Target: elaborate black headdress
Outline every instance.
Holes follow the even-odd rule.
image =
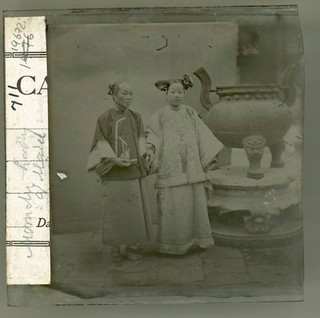
[[[193,82],[189,75],[185,74],[182,79],[176,79],[164,80],[160,80],[155,83],[156,88],[162,91],[167,92],[170,85],[174,83],[181,83],[185,91],[186,90],[192,87],[193,87]]]

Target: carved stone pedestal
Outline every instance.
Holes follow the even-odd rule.
[[[210,182],[207,183],[208,189],[208,199],[209,215],[211,220],[213,236],[217,244],[244,246],[250,245],[259,246],[282,244],[300,236],[302,231],[302,219],[300,206],[301,196],[301,187],[299,178],[292,175],[292,169],[283,168],[280,175],[278,168],[268,168],[264,178],[258,180],[246,178],[247,170],[245,167],[232,167],[228,166],[212,172],[210,172]]]

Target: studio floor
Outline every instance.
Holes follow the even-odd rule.
[[[118,263],[111,263],[110,248],[101,244],[101,232],[84,232],[82,233],[58,234],[52,236],[52,286],[17,286],[9,289],[9,298],[12,305],[23,296],[24,302],[34,305],[42,304],[55,305],[95,303],[100,304],[114,303],[185,302],[200,302],[213,301],[217,302],[232,301],[296,301],[302,300],[303,264],[303,248],[301,242],[296,242],[286,246],[269,248],[233,248],[216,245],[204,251],[199,251],[180,257],[165,257],[155,253],[152,244],[146,246],[146,254],[142,260],[136,261],[125,259]]]

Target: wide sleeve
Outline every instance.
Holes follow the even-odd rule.
[[[217,160],[216,158],[218,154],[222,149],[224,147],[222,143],[216,138],[206,124],[201,120],[199,116],[195,112],[195,120],[197,128],[199,148],[199,153],[202,166],[205,171],[212,169],[215,165]]]
[[[91,149],[89,155],[87,166],[87,170],[90,171],[94,169],[98,168],[97,172],[102,171],[106,173],[111,170],[113,165],[110,159],[117,157],[109,142],[105,138],[101,132],[100,121],[98,120],[97,124],[94,138]]]
[[[150,158],[151,164],[150,170],[150,174],[155,173],[158,169],[161,164],[162,158],[162,150],[163,152],[162,145],[163,140],[162,137],[162,127],[161,122],[162,118],[161,115],[163,114],[158,112],[152,116],[150,120],[146,126],[146,145],[147,153]]]
[[[159,149],[161,141],[161,129],[159,121],[159,114],[157,113],[153,115],[150,120],[146,126],[146,139],[147,147],[149,148],[153,147],[155,149]]]
[[[144,156],[146,153],[146,133],[141,115],[139,113],[137,119],[138,134],[139,152],[140,156]]]

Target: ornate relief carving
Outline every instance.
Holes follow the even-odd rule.
[[[242,144],[246,152],[247,157],[249,161],[249,169],[247,173],[248,178],[258,179],[263,178],[264,174],[261,167],[261,161],[264,151],[264,149],[266,145],[266,140],[263,136],[259,135],[253,135],[247,137],[243,139]]]

